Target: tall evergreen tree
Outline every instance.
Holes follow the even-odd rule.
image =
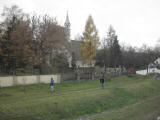
[[[107,36],[107,40],[106,38],[107,42],[107,46],[108,48],[112,47],[116,36],[115,31],[112,25],[110,25],[108,31]]]
[[[90,15],[87,20],[85,27],[85,30],[83,34],[83,43],[81,45],[81,55],[85,62],[91,65],[93,60],[94,59],[96,55],[96,51],[98,47],[99,43],[99,39],[98,32],[94,23],[92,16]]]
[[[1,46],[2,54],[3,58],[2,58],[4,69],[9,73],[12,68],[13,70],[13,66],[15,65],[14,61],[15,63],[15,57],[13,53],[13,46],[12,42],[13,43],[11,39],[12,35],[12,34],[16,29],[19,24],[20,21],[23,20],[23,19],[25,15],[22,10],[18,8],[19,7],[15,5],[9,8],[5,7],[2,14],[1,14],[3,18],[4,16],[4,21],[1,23],[0,28],[3,32],[3,36],[2,37],[3,41],[1,41],[1,44],[4,44]]]
[[[111,58],[113,62],[112,66],[117,67],[121,64],[121,52],[119,43],[117,39],[117,35],[114,40],[113,45],[111,51],[112,56],[111,57],[113,58]]]
[[[118,41],[117,36],[115,33],[115,32],[114,28],[110,25],[109,30],[108,28],[107,40],[106,38],[107,44],[108,53],[109,55],[108,54],[109,60],[109,65],[107,66],[112,67],[116,67],[120,65],[121,63],[121,53],[120,46]]]

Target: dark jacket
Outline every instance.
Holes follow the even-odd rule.
[[[102,83],[103,85],[104,81],[104,75],[103,73],[100,79],[100,83]]]
[[[54,81],[55,80],[51,79],[50,86],[54,86]]]

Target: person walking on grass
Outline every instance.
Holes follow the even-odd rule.
[[[104,88],[104,74],[105,73],[101,72],[101,76],[100,81],[101,87]]]
[[[55,84],[53,78],[51,78],[50,86],[51,90],[52,93],[54,90],[54,86]]]

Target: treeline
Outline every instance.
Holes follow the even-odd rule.
[[[105,66],[106,68],[109,67],[124,67],[128,69],[128,68],[141,69],[146,69],[149,64],[154,62],[160,55],[160,47],[156,46],[155,48],[152,48],[146,45],[143,45],[143,46],[139,48],[130,46],[120,46],[118,39],[118,37],[115,33],[114,27],[110,26],[108,31],[107,36],[104,40],[104,41],[102,45],[103,47],[99,50],[97,52],[96,61],[96,65],[98,65],[102,67]]]
[[[5,7],[3,12],[1,16],[3,20],[0,24],[0,73],[13,74],[18,69],[22,69],[28,67],[33,67],[39,70],[40,73],[44,73],[45,75],[45,72],[51,71],[53,70],[47,70],[44,68],[52,69],[56,67],[56,70],[61,69],[59,68],[64,69],[65,66],[67,66],[67,61],[65,56],[64,53],[61,53],[57,52],[61,49],[64,49],[64,45],[66,44],[66,40],[64,27],[61,27],[58,23],[55,18],[51,18],[50,16],[46,15],[42,16],[36,15],[37,14],[31,16],[23,12],[24,11],[15,5],[10,8]],[[63,62],[63,67],[60,66]]]
[[[67,41],[67,37],[65,27],[59,25],[56,19],[51,17],[47,15],[41,16],[36,14],[31,16],[23,12],[24,11],[15,5],[9,8],[5,7],[3,12],[1,16],[3,20],[0,24],[0,74],[16,74],[17,70],[26,73],[26,69],[32,74],[36,73],[43,74],[57,73],[66,71],[69,69],[68,60],[69,44]],[[102,44],[102,48],[98,50],[97,49],[99,45],[99,37],[98,32],[94,23],[92,16],[90,15],[86,23],[85,29],[82,36],[79,38],[81,41],[80,52],[81,50],[81,58],[91,66],[95,60],[96,65],[107,68],[108,67],[120,67],[131,68],[139,69],[146,68],[149,63],[154,62],[155,59],[159,57],[160,49],[158,48],[152,48],[144,46],[141,48],[137,48],[129,46],[121,46],[119,43],[118,37],[113,27],[110,26],[107,33],[107,36]],[[76,58],[74,58],[74,54],[72,54],[72,59],[71,63],[73,70],[76,68]]]

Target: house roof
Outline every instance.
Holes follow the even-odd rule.
[[[159,64],[160,64],[160,57],[158,58],[153,62]]]

